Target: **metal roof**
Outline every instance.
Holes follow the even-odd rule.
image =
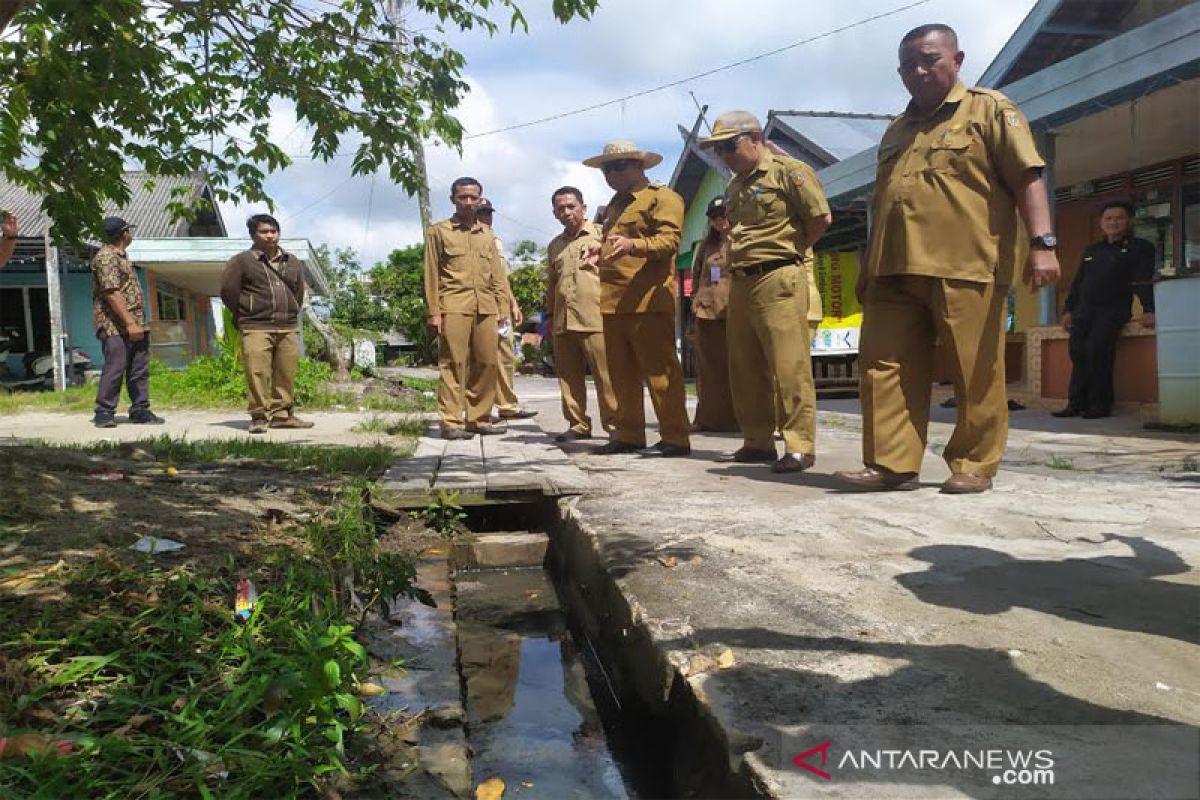
[[[777,142],[778,137],[770,135],[776,131],[786,134],[800,146],[802,151],[808,150],[813,157],[805,157],[805,152],[793,153],[799,158],[809,163],[815,170],[849,157],[867,148],[877,145],[890,123],[888,119],[865,119],[831,115],[827,116],[803,116],[793,112],[771,110],[768,114],[768,137]],[[793,152],[785,143],[780,143],[786,151]]]
[[[127,207],[106,206],[103,213],[107,216],[120,216],[136,227],[136,235],[140,237],[186,237],[195,233],[194,226],[202,227],[205,235],[226,236],[226,228],[214,202],[212,212],[199,220],[172,220],[168,205],[181,199],[172,193],[181,188],[189,190],[183,199],[188,202],[203,198],[212,202],[212,194],[206,177],[201,174],[179,177],[155,177],[144,171],[128,171],[123,176],[132,194]],[[42,238],[49,229],[49,219],[41,210],[41,196],[4,180],[0,180],[0,207],[18,216],[21,238]]]

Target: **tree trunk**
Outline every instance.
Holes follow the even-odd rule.
[[[328,323],[319,319],[309,305],[305,304],[304,311],[307,321],[323,340],[327,359],[334,369],[334,378],[338,381],[348,381],[350,377],[350,360],[339,345],[336,334]]]
[[[3,33],[8,27],[12,20],[22,9],[30,4],[33,0],[0,0],[0,33]]]

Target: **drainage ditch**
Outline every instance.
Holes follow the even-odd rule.
[[[730,760],[731,746],[697,697],[654,644],[642,618],[605,567],[596,543],[574,513],[572,501],[547,500],[466,508],[469,536],[424,561],[420,581],[435,584],[441,623],[431,624],[429,613],[409,608],[392,634],[440,651],[404,678],[387,681],[393,708],[412,702],[413,691],[424,680],[445,702],[428,702],[434,725],[432,744],[417,747],[428,755],[457,735],[462,758],[449,757],[426,771],[454,796],[497,777],[503,784],[505,798],[656,798],[710,796],[735,797],[761,796],[765,793]],[[449,660],[457,660],[458,693],[450,702],[449,682]]]

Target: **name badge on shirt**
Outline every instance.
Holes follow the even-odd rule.
[[[710,272],[710,281],[715,284],[719,282],[721,278],[721,268],[719,264],[715,262],[710,262],[709,266]]]

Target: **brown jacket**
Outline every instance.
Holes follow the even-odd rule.
[[[727,248],[720,243],[709,247],[707,237],[696,245],[693,261],[693,292],[691,308],[695,319],[714,320],[722,320],[726,318],[730,292],[731,274],[727,267]],[[716,272],[716,282],[712,279]]]
[[[552,323],[552,333],[561,334],[570,332],[599,333],[603,328],[599,305],[601,287],[598,267],[587,263],[587,252],[590,247],[602,245],[600,231],[594,223],[585,222],[574,237],[569,237],[565,232],[554,238],[547,247],[548,273],[548,302]]]
[[[220,294],[222,302],[231,311],[237,330],[270,330],[274,331],[297,330],[305,289],[301,260],[280,249],[281,258],[272,263],[262,251],[252,249],[239,254],[229,261],[223,271]]]
[[[428,315],[435,316],[446,314],[491,315],[506,314],[507,296],[503,264],[496,243],[496,238],[491,228],[478,221],[469,226],[454,217],[430,225],[426,233],[424,260],[424,292]]]
[[[679,247],[685,207],[680,196],[665,186],[652,183],[631,193],[618,192],[607,207],[601,236],[620,235],[633,241],[632,252],[610,260],[606,258],[610,247],[606,244],[602,246],[600,268],[601,291],[600,308],[602,314],[651,313],[675,313],[675,262]]]

